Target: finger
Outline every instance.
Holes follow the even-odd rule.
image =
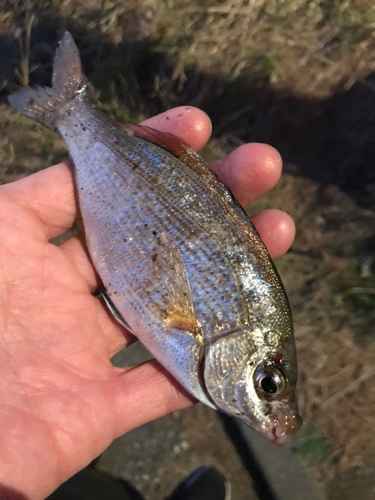
[[[77,205],[73,187],[72,174],[67,162],[64,162],[15,182],[0,187],[0,192],[9,195],[18,203],[32,212],[41,223],[49,240],[62,234],[73,226],[77,215]],[[211,131],[211,124],[207,115],[199,109],[191,107],[181,107],[169,111],[143,122],[149,126],[173,133],[183,139],[192,147],[198,149],[202,147],[209,138]]]
[[[198,151],[204,147],[210,137],[212,131],[212,127],[210,119],[207,114],[197,108],[186,106],[182,106],[167,111],[141,123],[164,132],[170,132],[187,142],[194,150]]]
[[[65,253],[76,270],[77,274],[81,276],[87,284],[92,292],[93,292],[99,288],[101,282],[91,263],[90,259],[87,252],[87,248],[82,239],[76,236],[76,237],[71,238],[59,246],[60,250]]]
[[[119,369],[119,375],[112,380],[111,382],[116,394],[117,406],[116,410],[117,422],[116,436],[120,436],[134,428],[171,412],[188,407],[195,401],[161,365],[157,361],[153,360],[142,365],[126,371]]]
[[[272,147],[266,144],[254,143],[249,143],[238,148],[222,159],[213,164],[212,168],[222,181],[232,192],[241,205],[245,206],[272,188],[276,184],[280,177],[282,169],[282,161],[279,153]]]
[[[275,259],[281,256],[289,249],[293,242],[295,235],[295,226],[293,220],[289,215],[282,211],[274,209],[270,209],[259,213],[252,217],[251,219],[270,254],[271,258]]]

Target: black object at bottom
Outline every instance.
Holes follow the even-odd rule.
[[[179,484],[176,488],[166,500],[231,500],[230,487],[223,475],[217,470],[212,467],[206,466],[202,466],[193,472],[186,480]]]
[[[128,482],[122,479],[118,480],[89,466],[71,478],[58,488],[47,500],[144,500],[140,493]],[[175,490],[168,496],[166,500],[231,500],[230,487],[225,478],[220,472],[213,468],[208,466],[202,466],[193,472],[190,476],[177,486]]]
[[[124,480],[118,480],[107,474],[90,467],[86,467],[64,483],[51,495],[45,500],[145,500],[134,487]]]

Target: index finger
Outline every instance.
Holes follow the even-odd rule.
[[[68,162],[64,162],[12,183],[0,187],[0,192],[9,196],[20,205],[32,212],[42,225],[48,240],[64,233],[73,227],[78,213],[78,208],[75,196],[72,172]],[[211,131],[211,123],[209,117],[197,108],[184,106],[173,109],[149,119],[142,123],[159,130],[171,132],[185,141],[195,150],[201,149],[210,137]]]

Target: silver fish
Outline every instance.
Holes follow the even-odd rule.
[[[247,215],[227,189],[197,154],[175,136],[130,123],[121,130],[107,121],[95,108],[87,97],[87,81],[82,71],[78,50],[70,34],[65,32],[55,56],[52,88],[28,88],[9,97],[10,103],[20,112],[59,133],[66,143],[74,163],[76,190],[91,260],[101,278],[111,308],[121,322],[129,327],[161,364],[196,398],[209,406],[240,418],[274,443],[280,444],[301,425],[296,399],[297,365],[291,314],[286,293],[268,252]]]

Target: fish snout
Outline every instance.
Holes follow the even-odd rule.
[[[302,426],[303,420],[301,416],[297,413],[293,413],[291,414],[276,414],[272,415],[271,419],[274,423],[272,430],[268,432],[266,437],[272,442],[277,445],[282,445],[288,435],[292,435]]]

